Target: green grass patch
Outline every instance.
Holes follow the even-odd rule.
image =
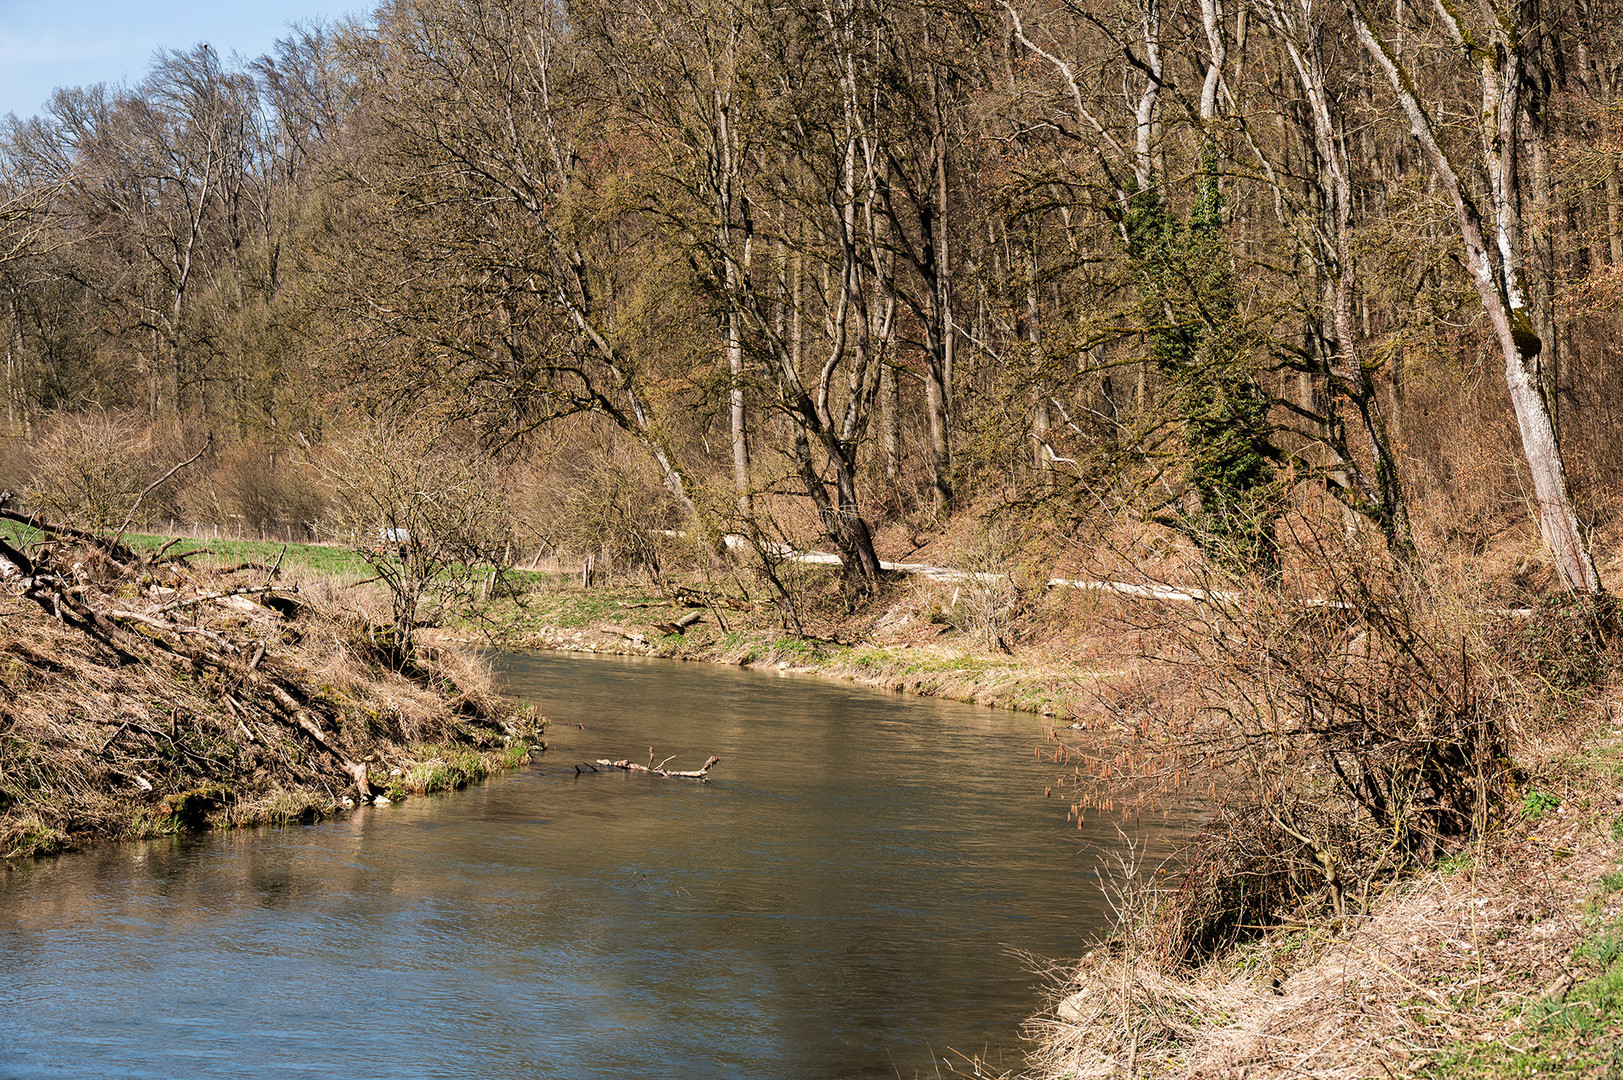
[[[1521,1028],[1516,1034],[1490,1044],[1456,1043],[1419,1075],[1436,1080],[1495,1080],[1502,1077],[1561,1076],[1608,1078],[1623,1076],[1623,918],[1616,918],[1598,927],[1576,947],[1572,956],[1573,967],[1590,973],[1567,991],[1532,1002],[1520,1012]],[[1623,873],[1603,877],[1600,890],[1589,906],[1592,913],[1600,910],[1599,900],[1623,888]]]
[[[531,759],[532,746],[527,740],[521,739],[516,741],[499,755],[497,766],[500,771],[510,771],[528,763]]]
[[[283,568],[302,567],[317,572],[335,575],[367,576],[370,572],[363,558],[347,547],[274,541],[182,538],[168,550],[171,555],[199,551],[211,552],[215,564],[228,565],[240,562],[258,562],[273,563],[285,548]],[[0,532],[13,544],[32,543],[48,537],[47,533],[10,521],[0,521]],[[130,533],[123,536],[123,543],[134,552],[153,551],[170,542],[172,537],[156,534]],[[208,557],[199,557],[200,563]]]
[[[392,779],[388,791],[389,797],[397,799],[406,794],[427,794],[457,790],[480,781],[497,771],[517,768],[529,760],[531,743],[521,739],[493,755],[483,755],[475,751],[442,747],[419,747],[417,751],[425,756],[398,777]]]
[[[166,554],[173,555],[195,552],[208,552],[208,556],[195,557],[198,565],[230,565],[243,562],[261,562],[272,566],[280,555],[284,569],[300,567],[327,574],[362,576],[368,572],[363,559],[347,548],[320,545],[221,539],[197,540],[183,537]],[[124,543],[134,551],[157,550],[173,538],[158,535],[132,534],[124,538]]]
[[[664,599],[656,595],[622,594],[570,589],[549,589],[527,595],[522,607],[511,612],[516,625],[528,624],[566,629],[584,629],[600,623],[642,623],[668,620],[676,607],[663,608]],[[629,604],[650,604],[655,606],[644,608],[630,608]]]
[[[0,520],[0,535],[13,545],[18,546],[41,539],[47,535],[36,529],[31,529],[19,523],[8,520]]]
[[[29,814],[22,819],[11,834],[0,839],[0,856],[9,859],[52,855],[65,849],[69,838],[65,831],[44,821],[35,815]]]
[[[405,772],[401,785],[405,791],[422,794],[454,790],[483,779],[487,774],[485,762],[478,754],[471,751],[453,751],[421,761]]]
[[[781,658],[792,662],[815,663],[827,660],[839,647],[831,649],[827,643],[804,638],[790,637],[782,637],[772,642],[768,649],[778,654]]]
[[[990,658],[967,656],[947,657],[911,658],[899,665],[897,673],[903,675],[947,674],[962,673],[985,673],[993,670],[1006,669],[1006,665]]]
[[[1521,809],[1522,817],[1530,821],[1539,821],[1560,807],[1561,803],[1560,798],[1550,793],[1530,788],[1523,796]]]

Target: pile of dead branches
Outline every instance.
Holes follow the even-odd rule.
[[[404,664],[383,664],[369,645],[368,623],[335,601],[336,588],[297,582],[277,562],[199,569],[196,551],[134,551],[121,540],[45,522],[13,508],[0,495],[0,518],[20,525],[27,542],[0,541],[0,737],[0,855],[55,850],[78,837],[137,836],[199,825],[308,818],[400,788],[418,758],[452,749],[495,767],[518,760],[531,747],[539,722],[490,694],[488,676],[459,654],[422,649]]]

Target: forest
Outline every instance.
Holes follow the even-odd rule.
[[[396,427],[499,468],[531,546],[581,551],[651,527],[834,546],[853,583],[876,579],[875,531],[1021,507],[1072,538],[1123,517],[1177,533],[1225,573],[1277,572],[1280,520],[1320,498],[1413,565],[1536,523],[1555,588],[1597,590],[1589,537],[1614,518],[1620,394],[1614,268],[1622,258],[1613,12],[1588,5],[1403,5],[1378,13],[1355,4],[883,5],[537,4],[533,2],[386,4],[365,20],[297,28],[268,57],[226,60],[208,45],[159,55],[138,85],[61,88],[39,116],[9,119],[4,132],[5,483],[66,519],[107,521],[155,476],[211,439],[203,464],[146,504],[146,518],[314,537],[330,524],[333,448]],[[634,540],[607,556],[637,562]]]
[[[41,113],[0,125],[0,319],[5,353],[0,516],[42,515],[83,539],[135,530],[335,544],[361,552],[392,593],[393,638],[365,647],[409,676],[423,593],[450,574],[525,566],[604,575],[723,617],[774,623],[771,659],[830,655],[910,612],[932,635],[962,628],[995,663],[1073,664],[1084,687],[1060,706],[1045,690],[1017,706],[1055,715],[1056,789],[1081,817],[1204,792],[1213,815],[1170,889],[1120,885],[1115,936],[1073,972],[1038,1030],[1040,1076],[1202,1074],[1261,1045],[1212,1039],[1231,1017],[1333,1007],[1368,1018],[1363,1044],[1341,1022],[1315,1075],[1354,1076],[1405,1038],[1432,1054],[1504,1035],[1503,1001],[1433,994],[1430,971],[1468,978],[1445,933],[1403,960],[1385,1013],[1324,972],[1395,882],[1423,880],[1452,919],[1478,919],[1435,868],[1471,863],[1503,908],[1503,967],[1471,982],[1585,995],[1613,1034],[1623,1029],[1614,867],[1602,949],[1559,977],[1525,937],[1537,911],[1580,903],[1549,882],[1576,850],[1616,852],[1618,746],[1587,743],[1612,717],[1623,506],[1623,8],[1584,0],[1184,0],[395,0],[360,18],[295,27],[266,57],[227,59],[209,45],[160,53],[139,83],[60,88]],[[943,596],[907,600],[889,563],[914,557],[958,567]],[[1537,840],[1564,798],[1594,829],[1554,850],[1484,845]],[[1587,1027],[1540,1061],[1620,1064]],[[678,649],[695,615],[654,625]],[[807,550],[830,552],[831,574],[795,562]],[[1471,1050],[1455,1075],[1495,1075]],[[1312,948],[1270,934],[1307,926]]]

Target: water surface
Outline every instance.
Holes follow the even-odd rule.
[[[119,845],[13,867],[0,875],[0,1077],[332,1076],[622,1078],[846,1078],[935,1076],[951,1048],[1007,1069],[1019,1064],[1019,1023],[1041,1003],[1035,977],[1015,950],[1056,957],[1077,955],[1105,920],[1095,869],[1119,842],[1113,822],[1085,832],[1067,823],[1064,800],[1043,797],[1057,767],[1039,760],[1039,720],[800,677],[653,661],[504,653],[496,659],[510,691],[535,699],[552,721],[549,752],[530,768],[455,795],[369,809],[318,826]],[[647,760],[649,749],[683,769],[720,755],[710,784],[616,773],[576,775],[571,763],[605,757]]]

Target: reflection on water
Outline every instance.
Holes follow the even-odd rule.
[[[1096,835],[1067,826],[1063,801],[1042,797],[1053,770],[1036,760],[1036,719],[797,678],[663,662],[507,654],[497,659],[511,692],[534,698],[553,721],[550,752],[529,769],[453,796],[365,810],[323,825],[111,847],[12,868],[0,875],[0,1077],[383,1076],[398,1077],[930,1077],[949,1046],[1010,1068],[1019,1062],[1018,1025],[1040,1002],[1033,976],[1011,950],[1075,956],[1104,920],[1094,869],[1118,841],[1112,823]],[[576,776],[571,763],[605,756],[645,760],[650,747],[681,769],[721,756],[709,784],[615,773]]]

